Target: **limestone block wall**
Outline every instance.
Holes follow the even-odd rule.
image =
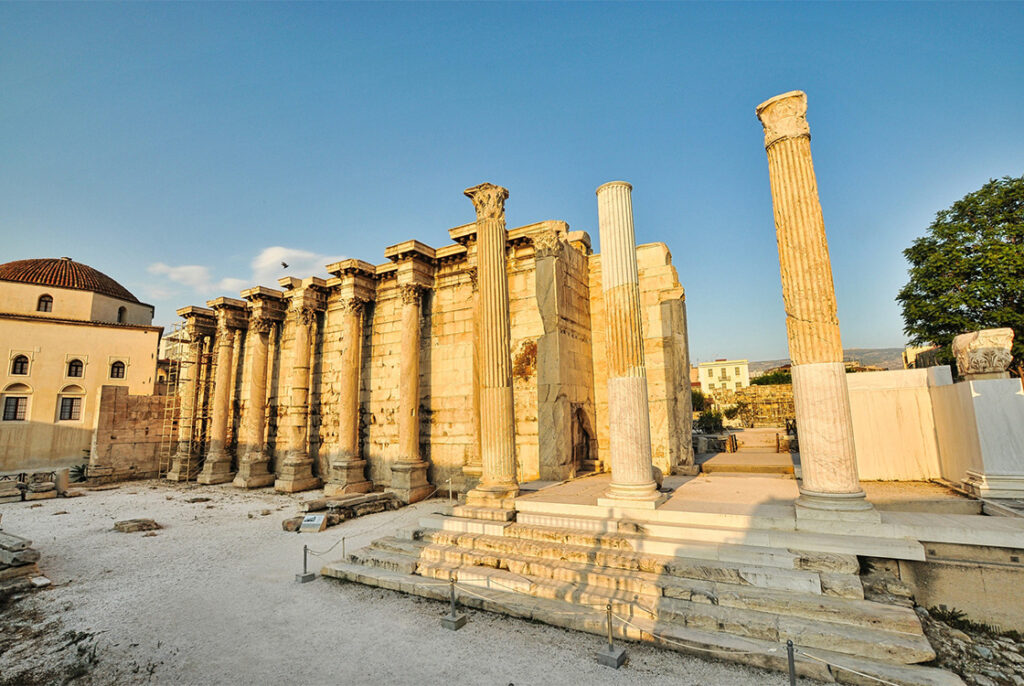
[[[97,392],[96,428],[93,434],[89,464],[93,467],[109,468],[113,471],[107,476],[115,480],[154,478],[158,476],[160,447],[174,440],[174,425],[165,426],[165,406],[173,399],[169,395],[130,395],[128,387],[104,385]],[[166,436],[165,431],[172,435]]]
[[[428,480],[438,488],[468,491],[480,476],[477,337],[479,325],[475,225],[469,224],[449,231],[456,243],[437,250],[421,244],[402,253],[411,242],[394,247],[390,263],[362,268],[360,299],[365,298],[360,342],[359,407],[359,455],[367,461],[366,476],[378,489],[392,486],[391,465],[400,458],[399,413],[402,366],[402,290],[412,284],[421,289],[419,328],[419,455],[429,464]],[[598,462],[607,439],[606,379],[601,364],[604,329],[599,257],[592,255],[584,232],[570,232],[564,222],[546,221],[509,230],[506,248],[518,480],[563,480]],[[300,448],[313,460],[313,474],[326,479],[332,454],[338,453],[344,351],[352,344],[345,321],[352,297],[350,277],[338,272],[334,279],[281,280],[285,291],[265,288],[249,295],[248,314],[277,322],[268,333],[265,450],[277,475],[285,456]],[[638,248],[655,461],[665,472],[680,464],[691,463],[689,370],[683,293],[666,246],[657,244]],[[294,311],[279,320],[294,294],[287,289],[313,289],[316,314],[310,329],[309,402],[295,408],[293,393],[297,321]],[[236,457],[248,447],[238,444],[242,417],[247,415],[255,351],[250,351],[243,331],[236,349],[227,446]],[[300,439],[294,428],[303,424],[307,427]]]
[[[690,392],[688,345],[686,337],[685,297],[667,247],[663,242],[638,246],[637,255],[639,274],[645,363],[647,367],[653,464],[666,475],[692,464],[692,408]],[[598,434],[608,436],[607,370],[605,364],[605,309],[602,295],[600,255],[591,255],[589,259],[589,279],[591,326],[593,339],[594,387]],[[607,442],[600,442],[598,451],[602,461],[607,461]]]

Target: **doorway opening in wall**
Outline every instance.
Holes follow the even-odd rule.
[[[585,412],[580,406],[573,410],[572,421],[572,471],[575,476],[583,476],[598,472],[598,465],[594,449],[594,444]]]

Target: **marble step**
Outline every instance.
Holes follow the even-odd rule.
[[[680,521],[628,522],[631,526],[651,537],[688,543],[732,544],[853,556],[865,556],[924,561],[924,547],[913,538],[836,534],[825,532],[787,530],[781,527],[774,529],[774,520],[764,521],[757,517],[699,512],[667,512],[663,515]],[[612,527],[621,530],[624,522],[607,518],[575,515],[559,515],[520,511],[517,516],[517,524],[602,532]]]
[[[505,528],[513,523],[509,521],[498,521],[455,516],[448,516],[436,514],[422,517],[419,521],[421,527],[463,533],[479,533],[498,536],[503,535]]]
[[[516,592],[536,597],[559,600],[598,609],[611,603],[614,613],[624,616],[640,616],[657,621],[661,625],[669,623],[705,631],[719,631],[743,637],[784,643],[787,639],[810,648],[827,649],[868,658],[908,664],[930,661],[936,655],[919,627],[916,633],[898,632],[763,611],[709,604],[671,598],[644,598],[631,593],[589,585],[579,586],[569,583],[518,574],[488,567],[461,567],[455,570],[456,580],[461,584]],[[416,572],[423,576],[446,579],[451,572],[449,567],[436,571],[430,564],[421,564]]]
[[[646,597],[645,602],[654,602],[663,597],[733,608],[776,613],[786,613],[805,618],[904,633],[920,633],[920,623],[915,613],[908,608],[885,605],[864,600],[777,590],[718,580],[708,580],[673,577],[644,572],[595,567],[591,565],[506,554],[483,553],[467,549],[387,537],[370,544],[374,550],[414,557],[423,563],[460,567],[473,566],[498,568],[517,574],[582,586],[587,585]]]
[[[516,512],[512,509],[494,508],[481,506],[457,505],[452,508],[452,514],[458,518],[503,522],[515,521]]]
[[[611,550],[631,550],[636,552],[673,557],[686,557],[792,569],[799,568],[801,556],[785,549],[743,544],[738,542],[671,539],[658,538],[644,526],[642,533],[634,533],[624,530],[601,532],[517,522],[505,530],[507,537],[537,541],[544,541]],[[854,572],[858,570],[855,560],[853,566],[842,560],[836,563],[840,568],[827,570]]]
[[[629,571],[641,571],[667,576],[712,580],[820,595],[824,592],[847,597],[864,597],[859,578],[852,575],[830,575],[809,571],[696,558],[671,557],[627,550],[602,549],[593,547],[555,542],[429,529],[419,532],[423,541],[437,545],[457,547],[497,556],[512,555],[568,562]],[[823,576],[827,579],[824,590],[822,583]],[[850,577],[845,579],[832,577]]]
[[[740,637],[724,633],[704,631],[640,617],[624,617],[630,624],[615,620],[613,632],[617,640],[649,643],[702,658],[722,659],[785,673],[788,669],[785,644]],[[798,675],[827,683],[865,684],[870,682],[852,671],[899,686],[963,686],[963,682],[955,675],[940,669],[872,660],[819,649],[815,650],[798,644],[794,663]],[[601,636],[606,636],[605,612],[579,612],[580,608],[572,603],[474,586],[471,593],[456,585],[456,596],[461,606],[517,617]],[[349,562],[336,562],[324,566],[321,571],[323,576],[402,592],[443,602],[448,600],[449,587],[447,583],[380,567],[371,567]]]

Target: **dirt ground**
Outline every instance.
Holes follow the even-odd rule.
[[[361,517],[317,534],[285,533],[280,521],[297,513],[297,503],[319,492],[288,496],[267,491],[242,492],[228,486],[200,487],[146,481],[126,484],[112,490],[87,492],[83,497],[3,505],[3,530],[32,539],[42,555],[40,566],[54,586],[0,604],[0,685],[66,684],[371,684],[509,684],[783,685],[787,676],[631,644],[628,664],[618,671],[598,665],[593,656],[603,643],[599,637],[471,610],[468,624],[457,633],[444,630],[438,622],[447,609],[444,604],[321,577],[309,584],[295,584],[294,575],[301,570],[302,545],[323,551],[345,538],[349,551],[415,521],[445,501],[427,501],[404,509]],[[165,527],[154,534],[113,532],[114,521],[150,517]],[[322,558],[327,562],[341,557],[340,544]],[[194,497],[211,498],[206,502],[185,502]]]

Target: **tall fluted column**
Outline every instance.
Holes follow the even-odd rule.
[[[218,312],[218,324],[216,336],[216,366],[211,425],[210,430],[209,447],[203,467],[197,479],[198,483],[207,484],[214,484],[227,482],[233,480],[234,474],[231,470],[232,456],[225,451],[231,400],[230,391],[232,387],[234,346],[234,331],[227,326],[225,310]]]
[[[603,297],[605,302],[606,344],[611,471],[611,484],[602,503],[654,507],[661,499],[653,474],[647,382],[644,360],[638,272],[631,200],[632,185],[620,180],[601,185],[597,190]]]
[[[178,438],[176,451],[172,459],[171,467],[165,478],[172,481],[187,481],[195,475],[195,457],[193,447],[196,413],[197,389],[203,337],[197,333],[188,331],[187,327],[182,332],[181,337],[189,337],[179,364],[177,388],[178,394]]]
[[[403,502],[410,503],[422,500],[433,490],[426,478],[427,465],[420,456],[420,418],[419,414],[420,396],[420,323],[423,288],[415,284],[404,284],[400,287],[401,307],[401,330],[398,429],[398,440],[399,456],[391,466],[392,482],[389,491],[395,493]]]
[[[801,456],[802,478],[800,505],[820,509],[870,509],[859,483],[851,417],[830,260],[811,154],[806,95],[799,90],[774,97],[758,106],[755,113],[763,124],[774,210],[790,356],[793,367],[793,388]]]
[[[265,452],[264,442],[266,426],[266,407],[269,337],[274,327],[273,320],[257,315],[250,318],[246,347],[249,360],[249,380],[248,391],[245,399],[239,451],[238,471],[233,482],[234,486],[245,488],[263,487],[274,483],[274,475],[268,471],[269,459]]]
[[[338,445],[336,453],[331,457],[329,479],[324,488],[326,497],[352,493],[364,493],[372,490],[372,483],[365,478],[366,461],[360,458],[359,443],[359,429],[360,409],[359,396],[362,359],[363,317],[366,301],[360,298],[349,298],[343,303],[342,310],[341,334],[343,346],[338,363],[340,367],[338,397]]]
[[[292,302],[292,311],[294,322],[293,353],[290,377],[289,424],[287,431],[287,452],[281,464],[278,477],[275,482],[275,490],[283,492],[296,492],[318,487],[321,480],[312,474],[313,462],[307,450],[307,433],[309,417],[309,401],[311,337],[310,332],[316,317],[316,309],[302,303],[302,296],[295,296]]]
[[[480,325],[478,338],[480,367],[479,378],[480,429],[482,474],[480,484],[468,494],[467,503],[499,505],[502,500],[517,495],[514,404],[511,370],[510,317],[506,254],[507,237],[504,204],[509,194],[506,188],[487,183],[466,189],[465,194],[473,203],[476,211],[477,251]]]

